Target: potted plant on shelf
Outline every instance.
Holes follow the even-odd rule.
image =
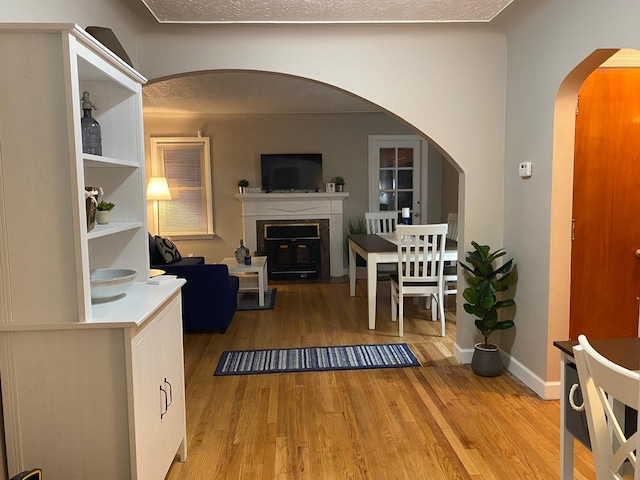
[[[484,337],[484,343],[476,343],[472,361],[472,371],[478,375],[490,377],[499,375],[504,371],[498,347],[489,343],[489,337],[497,331],[511,329],[514,325],[513,319],[499,319],[499,310],[508,307],[515,307],[515,302],[512,298],[498,299],[497,293],[506,291],[517,282],[517,272],[512,258],[495,269],[493,265],[494,261],[506,254],[505,248],[490,252],[490,246],[477,244],[472,241],[473,251],[468,252],[465,259],[469,265],[459,262],[462,268],[468,272],[466,279],[469,287],[464,290],[463,295],[466,302],[463,306],[466,312],[476,317],[475,324]]]
[[[343,192],[344,190],[345,181],[343,177],[339,176],[338,175],[335,179],[336,192]]]
[[[244,194],[245,192],[245,188],[249,186],[249,181],[245,179],[241,179],[238,181],[239,193]]]
[[[111,212],[116,205],[110,202],[101,201],[101,202],[97,204],[96,222],[99,224],[108,224],[110,221],[110,216]]]

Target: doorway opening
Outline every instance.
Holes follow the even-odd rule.
[[[552,193],[549,284],[549,308],[548,339],[568,338],[570,329],[572,259],[572,248],[574,193],[574,173],[576,149],[576,113],[577,101],[580,90],[588,76],[604,64],[611,66],[613,62],[621,62],[616,66],[640,67],[640,52],[634,50],[603,49],[595,51],[569,73],[560,86],[556,99],[554,116],[553,165],[553,179],[572,179],[568,181],[552,181]],[[548,368],[552,368],[557,364],[549,358]],[[597,271],[591,271],[589,275],[597,275]],[[620,283],[626,279],[619,278]]]

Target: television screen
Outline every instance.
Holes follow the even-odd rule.
[[[311,154],[261,154],[261,163],[262,189],[269,191],[315,191],[323,186],[322,161],[322,154],[316,153]]]

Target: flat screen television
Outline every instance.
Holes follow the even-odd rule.
[[[261,163],[262,188],[270,192],[285,191],[315,191],[323,186],[322,159],[322,154],[318,153],[308,153],[304,154],[261,154]]]

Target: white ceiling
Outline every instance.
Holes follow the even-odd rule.
[[[141,0],[160,23],[383,23],[476,22],[489,22],[514,0],[317,0],[230,0],[226,1],[214,0]]]
[[[489,22],[514,0],[257,0],[142,0],[159,22],[166,23],[381,23],[477,22]],[[146,114],[188,114],[199,113],[224,114],[305,113],[367,112],[382,111],[376,106],[333,88],[302,79],[273,74],[246,72],[213,72],[170,79],[145,86],[143,100]]]

